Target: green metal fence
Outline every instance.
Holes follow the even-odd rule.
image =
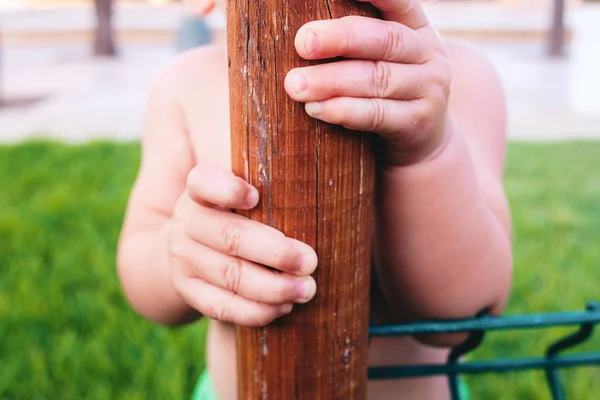
[[[466,374],[518,371],[537,369],[544,369],[549,389],[553,400],[565,400],[564,390],[558,372],[560,368],[600,365],[600,352],[561,355],[565,350],[569,350],[589,339],[596,325],[600,323],[600,308],[597,302],[589,302],[583,312],[571,312],[491,317],[484,312],[475,318],[464,320],[427,322],[398,325],[372,325],[369,329],[370,337],[400,336],[465,332],[470,332],[467,340],[451,352],[445,364],[415,365],[388,367],[374,367],[369,370],[369,379],[374,380],[446,375],[448,379],[452,400],[460,400],[459,385],[459,375]],[[537,329],[577,325],[578,331],[550,345],[543,356],[535,358],[523,358],[495,359],[483,361],[461,362],[462,358],[480,346],[483,341],[486,332],[504,330]]]

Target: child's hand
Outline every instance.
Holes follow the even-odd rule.
[[[386,142],[386,162],[390,165],[406,165],[415,163],[430,156],[443,146],[450,127],[447,117],[447,106],[450,83],[450,69],[444,44],[438,34],[429,23],[418,0],[373,0],[369,1],[382,12],[383,20],[360,17],[347,17],[339,19],[312,22],[305,25],[298,31],[295,42],[296,50],[301,57],[310,60],[324,60],[343,56],[345,60],[292,70],[286,78],[285,87],[292,99],[306,103],[306,111],[311,116],[329,123],[338,124],[353,130],[377,132]]]
[[[210,318],[245,326],[262,326],[291,311],[293,303],[307,303],[316,293],[316,283],[311,276],[317,265],[317,256],[313,249],[302,242],[286,237],[279,231],[268,226],[233,213],[229,209],[251,209],[257,205],[258,193],[255,188],[232,173],[215,167],[197,166],[188,177],[187,190],[178,203],[172,220],[169,254],[172,279],[175,289],[188,304]],[[278,271],[266,269],[266,265]]]

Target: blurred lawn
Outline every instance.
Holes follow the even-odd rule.
[[[139,157],[137,144],[96,143],[80,146],[40,142],[0,147],[0,256],[0,399],[187,399],[203,366],[204,325],[172,330],[148,324],[128,308],[121,294],[114,268],[114,252],[126,199],[135,175]],[[540,312],[581,309],[586,301],[600,297],[600,156],[600,142],[560,144],[512,144],[509,153],[507,184],[515,225],[515,284],[508,313]],[[470,377],[474,399],[536,400],[549,398],[541,372]],[[550,331],[517,332],[490,334],[481,350],[475,353],[476,358],[540,354],[548,343],[569,330],[559,329]],[[569,399],[593,399],[600,393],[600,368],[575,370],[564,373]],[[585,348],[600,350],[600,341],[597,334]]]

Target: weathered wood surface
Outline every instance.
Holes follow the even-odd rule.
[[[238,376],[239,398],[245,400],[269,399],[274,400],[345,400],[365,398],[368,342],[368,322],[372,208],[375,169],[371,134],[349,132],[340,127],[321,123],[307,116],[302,105],[294,102],[286,95],[283,84],[286,73],[295,67],[310,65],[296,54],[293,40],[298,29],[306,22],[350,15],[376,15],[371,7],[351,0],[228,0],[228,32],[233,171],[258,187],[261,197],[260,205],[248,214],[250,218],[264,222],[314,247],[319,257],[319,266],[315,275],[318,287],[317,297],[308,305],[296,305],[292,314],[262,329],[238,328]]]

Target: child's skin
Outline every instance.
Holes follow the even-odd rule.
[[[284,85],[291,98],[305,104],[310,116],[353,129],[377,132],[387,143],[379,175],[374,246],[376,285],[372,300],[372,315],[394,321],[471,317],[486,308],[496,315],[502,311],[509,293],[511,278],[510,216],[502,184],[505,144],[505,112],[500,82],[490,65],[478,54],[457,44],[443,42],[428,22],[417,0],[374,0],[385,21],[354,17],[308,23],[297,33],[296,50],[301,57],[314,60],[343,56],[347,60],[290,71]],[[141,169],[130,199],[119,248],[118,270],[126,295],[135,309],[150,320],[169,325],[187,324],[204,316],[211,318],[207,360],[220,400],[236,400],[235,325],[261,326],[292,310],[292,304],[309,302],[318,288],[310,275],[319,265],[314,249],[258,222],[231,213],[229,209],[250,209],[259,201],[257,190],[231,173],[227,55],[224,44],[217,44],[182,55],[161,78],[150,98],[143,137]],[[461,335],[372,340],[370,351],[370,365],[442,362],[450,347],[465,337]],[[369,399],[448,399],[447,380],[440,378],[369,382]],[[200,13],[212,9],[214,0],[192,0]],[[274,273],[260,265],[271,266],[283,273]]]

